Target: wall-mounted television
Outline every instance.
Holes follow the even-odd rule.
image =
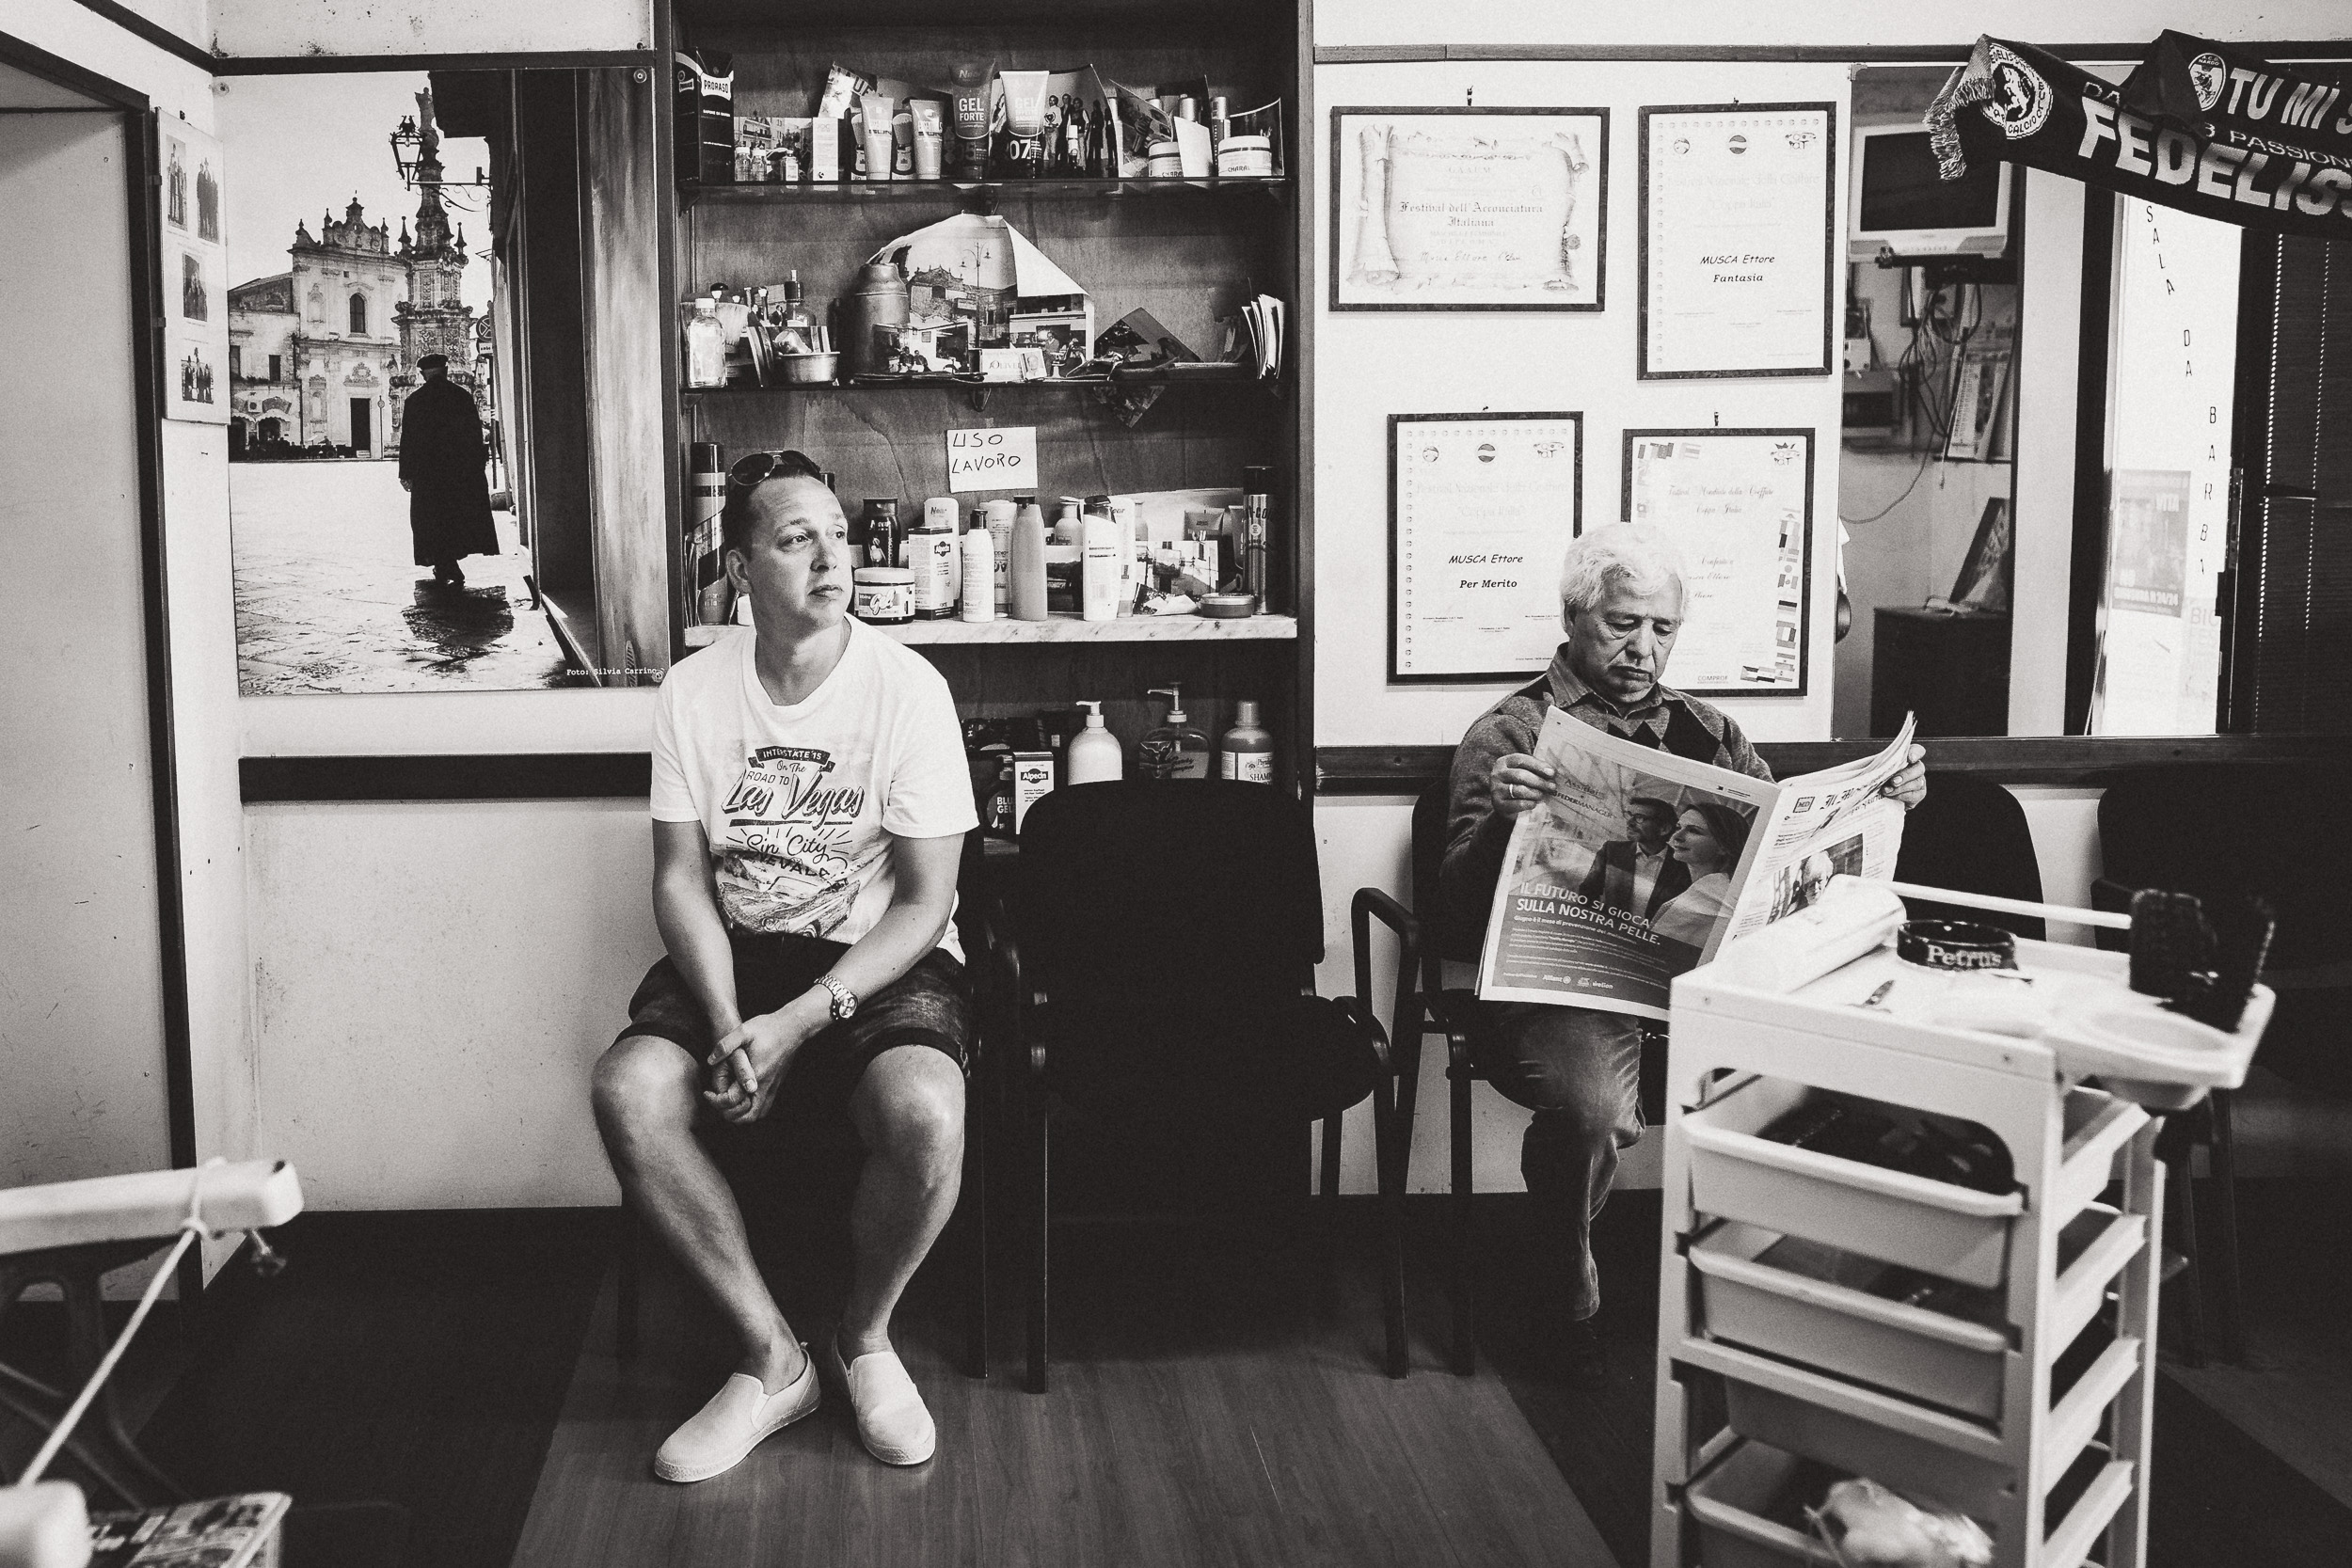
[[[1978,160],[1960,180],[1946,182],[1939,177],[1929,132],[1915,125],[1860,127],[1854,134],[1850,216],[1850,260],[1868,261],[1887,252],[1903,259],[2003,255],[2008,249],[2011,181],[2008,164]]]

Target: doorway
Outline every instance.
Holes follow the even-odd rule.
[[[371,423],[372,404],[368,399],[356,398],[349,400],[350,419],[350,444],[353,453],[359,456],[372,455],[373,442]]]
[[[0,944],[16,983],[0,990],[0,1185],[67,1180],[196,1163],[188,1088],[186,1003],[163,596],[155,344],[146,328],[156,292],[154,214],[145,206],[155,135],[144,99],[0,37],[0,209],[9,215],[0,269],[0,474],[11,504],[0,512],[0,662],[8,670],[10,733],[0,760]],[[73,279],[74,309],[56,309],[56,279]],[[73,396],[56,396],[56,366],[73,366]]]

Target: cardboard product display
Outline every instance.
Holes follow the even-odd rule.
[[[1001,216],[961,214],[896,238],[877,251],[871,260],[895,263],[909,281],[908,332],[918,335],[930,329],[963,329],[960,370],[973,369],[973,355],[995,349],[1024,346],[1014,336],[1016,318],[1031,323],[1031,347],[1044,347],[1037,326],[1075,322],[1091,328],[1092,302],[1088,291]],[[951,336],[925,346],[936,356],[953,341]]]

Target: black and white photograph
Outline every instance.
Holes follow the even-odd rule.
[[[160,377],[162,418],[215,425],[229,423],[228,340],[225,301],[227,259],[219,239],[222,152],[217,141],[185,120],[158,115],[152,131],[158,165],[157,203],[162,222],[161,340],[166,372]]]
[[[2347,1568],[2352,1553],[2352,835],[2335,826],[2352,714],[2352,44],[2340,0],[2105,8],[1414,4],[1332,0],[5,0],[0,42],[0,1568]]]
[[[245,172],[228,196],[229,261],[238,280],[225,291],[232,369],[223,394],[231,422],[230,495],[241,692],[250,696],[542,689],[590,684],[557,635],[538,591],[503,438],[497,378],[497,265],[485,251],[490,227],[485,143],[442,134],[425,72],[234,78],[215,100],[224,146]]]

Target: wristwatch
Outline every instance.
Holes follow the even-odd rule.
[[[836,977],[829,974],[818,977],[814,983],[829,992],[831,1018],[835,1021],[845,1021],[852,1017],[858,1008],[860,999],[855,991]]]

